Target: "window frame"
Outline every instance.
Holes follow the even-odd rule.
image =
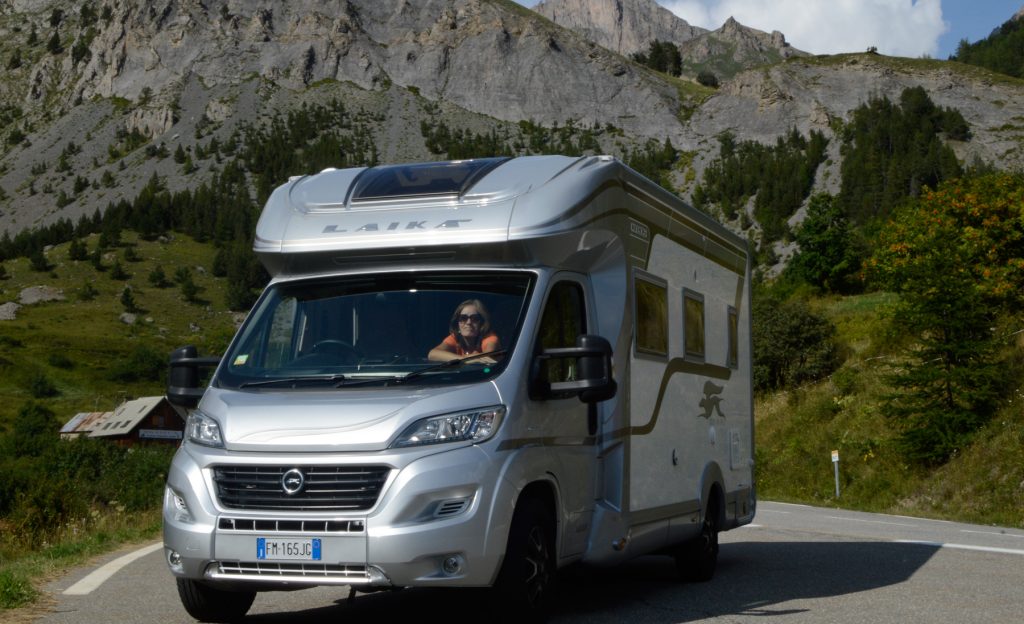
[[[671,345],[671,334],[669,318],[670,314],[668,292],[668,282],[664,279],[640,269],[634,269],[633,278],[633,340],[634,356],[638,358],[654,359],[662,361],[668,361]],[[648,346],[642,346],[640,341],[641,335],[639,331],[640,311],[640,282],[661,290],[664,313],[663,323],[664,345],[664,350],[660,351]]]
[[[683,350],[684,360],[705,363],[707,359],[707,316],[705,296],[700,292],[686,288],[682,288],[682,326]],[[701,334],[700,345],[700,351],[692,350],[688,337],[690,333],[689,324],[692,316],[688,313],[688,300],[700,304],[700,330]]]
[[[727,328],[726,363],[728,368],[735,369],[739,369],[739,315],[738,311],[735,307],[731,305],[727,307]]]

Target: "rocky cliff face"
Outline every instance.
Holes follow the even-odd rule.
[[[656,40],[678,43],[689,40],[707,32],[701,28],[692,26],[652,0],[546,0],[537,5],[534,10],[555,23],[579,33],[586,38],[606,48],[625,55],[646,51],[650,43]]]
[[[810,55],[789,45],[780,31],[768,33],[744,26],[730,17],[722,27],[679,44],[680,51],[686,70],[695,76],[700,70],[712,71],[719,79],[730,78],[743,69],[777,63],[784,59]]]
[[[611,116],[631,119],[626,129],[647,133],[671,121],[674,93],[621,60],[574,35],[511,9],[506,2],[486,0],[290,0],[286,2],[205,2],[198,0],[146,0],[135,3],[116,3],[109,21],[98,20],[89,48],[89,60],[78,66],[70,55],[45,59],[31,70],[26,104],[45,99],[52,93],[65,103],[93,98],[123,97],[135,101],[146,88],[157,94],[174,95],[173,87],[194,76],[211,88],[257,76],[285,89],[302,89],[321,80],[348,81],[369,90],[391,83],[418,90],[427,99],[442,99],[502,119],[532,118],[545,123],[564,122],[569,116],[588,123]],[[14,7],[34,7],[40,17],[47,7],[68,3],[19,0]]]
[[[90,123],[94,140],[123,131],[137,130],[156,143],[191,134],[197,119],[220,121],[228,126],[269,113],[290,94],[299,94],[330,83],[348,98],[354,89],[365,93],[396,93],[388,101],[405,120],[400,133],[391,122],[382,124],[382,154],[413,159],[423,154],[392,149],[395,142],[410,143],[409,134],[418,135],[417,105],[434,100],[503,121],[532,120],[543,125],[564,124],[569,118],[582,125],[612,124],[631,137],[681,136],[680,93],[676,87],[619,56],[545,20],[509,0],[301,0],[250,2],[199,0],[148,0],[108,4],[87,19],[77,4],[64,0],[0,0],[0,58],[5,64],[17,48],[22,62],[0,79],[0,106],[20,109],[21,119],[0,129],[5,137],[12,127],[28,129],[28,141],[0,146],[5,169],[0,171],[0,185],[12,198],[0,199],[0,227],[17,229],[55,218],[52,197],[32,194],[43,184],[56,195],[66,180],[43,180],[28,168],[58,156],[69,138],[81,147]],[[129,112],[110,126],[110,105]],[[53,32],[61,39],[60,52],[48,48]],[[91,155],[103,160],[102,146]],[[37,43],[29,45],[30,33],[36,33]]]
[[[586,38],[623,55],[646,51],[651,42],[656,40],[674,43],[679,47],[683,62],[683,76],[692,78],[702,71],[711,71],[720,79],[731,77],[744,69],[777,62],[784,59],[808,54],[790,46],[781,32],[767,33],[744,26],[731,18],[719,30],[711,31],[689,25],[653,0],[547,0],[535,6],[535,10],[559,25],[577,32]]]
[[[197,169],[187,174],[167,154],[180,146],[192,155],[211,140],[227,141],[242,124],[256,124],[306,103],[338,99],[365,118],[382,162],[439,158],[426,149],[419,125],[423,119],[443,119],[450,127],[478,132],[515,130],[518,120],[611,128],[601,139],[600,150],[619,155],[641,141],[670,139],[693,169],[677,172],[677,190],[687,198],[707,162],[718,155],[718,135],[728,130],[738,139],[771,142],[794,126],[804,134],[815,128],[832,137],[855,108],[876,96],[897,100],[904,87],[922,85],[938,105],[960,109],[975,136],[953,146],[964,163],[980,160],[1008,170],[1024,167],[1024,87],[1021,82],[957,63],[862,54],[788,59],[736,74],[715,93],[654,73],[508,0],[265,0],[261,3],[209,0],[148,0],[100,5],[90,17],[69,0],[0,0],[0,171],[0,234],[89,214],[121,199],[132,200],[155,172],[173,191],[206,181],[219,163],[196,156]],[[696,53],[713,59],[715,46],[741,40],[769,61],[771,52],[787,48],[780,34],[757,33],[731,21],[720,30],[688,39]],[[819,177],[825,188],[838,182],[838,141],[831,142],[831,159]],[[595,2],[586,5],[626,8],[641,1]],[[131,148],[124,137],[133,133],[145,142]],[[59,46],[49,49],[53,33],[59,35]]]

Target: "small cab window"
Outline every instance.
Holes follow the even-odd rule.
[[[576,338],[587,332],[585,301],[581,286],[574,282],[563,281],[557,284],[552,289],[545,306],[538,336],[538,340],[540,349],[572,347],[576,345]],[[549,383],[555,383],[575,380],[575,360],[558,358],[558,359],[544,361],[545,372],[543,376]]]
[[[704,299],[703,295],[689,290],[683,290],[684,351],[686,357],[703,361],[705,357],[705,332]]]
[[[635,277],[635,325],[636,347],[637,353],[664,357],[668,356],[668,312],[667,283],[653,276],[636,272]]]

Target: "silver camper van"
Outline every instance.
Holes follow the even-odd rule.
[[[258,223],[254,249],[273,277],[222,358],[200,357],[193,346],[172,353],[168,396],[191,409],[184,440],[168,473],[163,515],[165,555],[187,612],[209,622],[243,616],[258,592],[337,584],[364,591],[404,587],[493,587],[513,610],[542,610],[557,569],[576,562],[604,566],[654,552],[675,556],[680,573],[692,580],[708,580],[715,570],[719,532],[751,522],[755,509],[750,323],[751,258],[745,241],[612,157],[529,156],[332,170],[294,179],[274,190]],[[206,383],[201,369],[215,368]]]

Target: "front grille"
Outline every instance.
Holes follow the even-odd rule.
[[[258,519],[220,517],[218,524],[218,528],[223,531],[233,531],[271,533],[281,532],[294,533],[361,533],[365,531],[365,524],[363,520],[292,520]]]
[[[247,510],[329,511],[358,511],[370,509],[376,502],[389,473],[389,468],[385,466],[254,466],[231,465],[213,467],[213,477],[219,501],[225,508]],[[285,474],[297,469],[303,474],[304,482],[300,490],[292,494],[285,491],[283,484]]]
[[[269,579],[280,579],[284,577],[291,579],[301,578],[320,581],[328,579],[342,579],[350,581],[364,581],[368,579],[368,573],[365,565],[295,563],[241,562],[219,562],[218,569],[220,578],[241,577],[257,577]]]

